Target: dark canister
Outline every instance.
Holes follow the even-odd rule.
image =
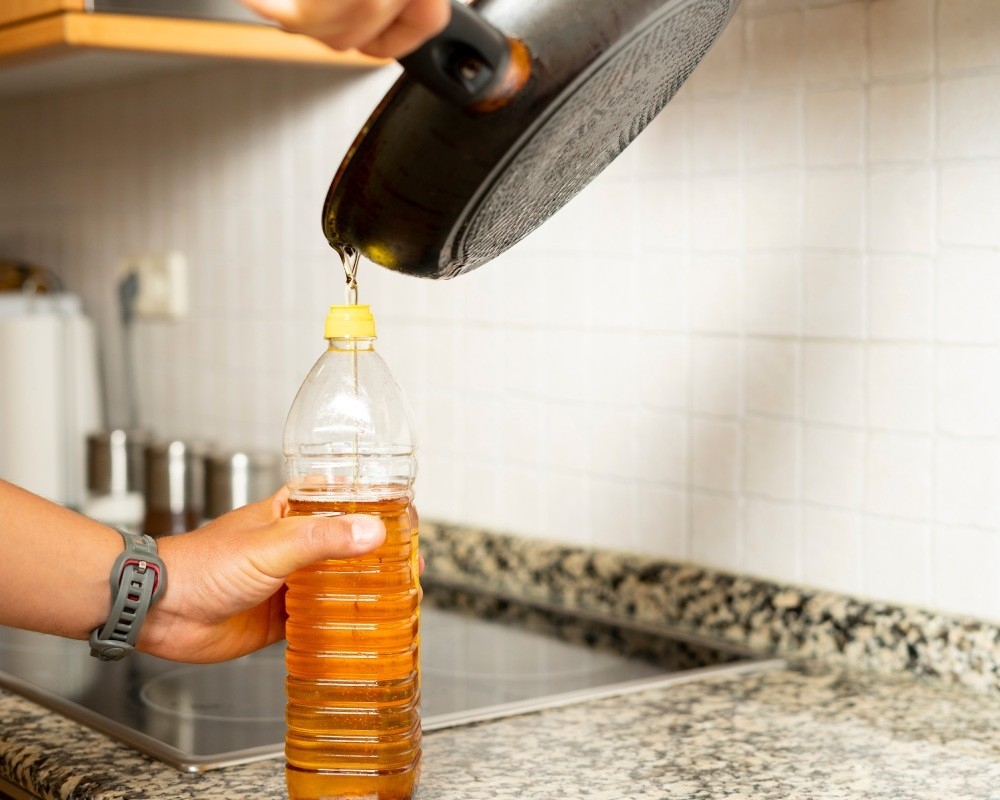
[[[146,534],[154,537],[179,533],[194,529],[200,525],[203,519],[206,445],[178,440],[152,442],[145,447],[146,516],[143,529]]]
[[[118,495],[130,492],[143,493],[144,478],[143,451],[150,438],[147,431],[115,429],[90,433],[86,441],[86,477],[88,493],[95,496]]]
[[[279,489],[283,483],[280,458],[277,454],[215,451],[206,457],[205,517],[211,519],[237,508],[266,498]]]

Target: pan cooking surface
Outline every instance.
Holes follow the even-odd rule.
[[[626,148],[676,93],[727,24],[734,4],[729,0],[698,0],[667,5],[649,25],[631,40],[619,42],[594,69],[566,90],[566,99],[533,129],[476,203],[455,245],[451,274],[460,274],[497,257],[541,224],[579,192]]]

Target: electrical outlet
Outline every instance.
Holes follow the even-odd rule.
[[[175,320],[184,317],[188,311],[188,283],[186,258],[180,252],[140,254],[122,259],[122,275],[135,272],[138,278],[138,293],[135,304],[136,317],[148,319]]]

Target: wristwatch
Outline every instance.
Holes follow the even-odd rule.
[[[110,581],[112,603],[110,615],[104,626],[93,630],[89,638],[91,655],[103,661],[116,661],[122,659],[133,651],[142,624],[150,607],[166,588],[166,567],[158,555],[155,541],[149,536],[116,529],[125,542],[125,549],[116,559],[111,570]]]

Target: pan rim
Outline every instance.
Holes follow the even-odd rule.
[[[589,83],[594,74],[600,71],[625,48],[649,33],[651,28],[666,15],[677,16],[692,6],[702,4],[703,0],[668,0],[654,9],[626,36],[621,37],[587,64],[541,109],[539,113],[512,143],[504,155],[487,175],[460,213],[444,243],[453,256],[463,247],[469,227],[484,199],[492,193],[492,189],[506,173],[510,164],[539,132],[577,93],[583,86]],[[716,43],[738,8],[740,0],[720,0],[728,4],[729,9],[719,26],[719,33],[705,52],[705,56]],[[547,217],[497,255],[500,256],[547,221]],[[569,199],[573,198],[601,173],[602,169],[590,177]],[[460,269],[454,275],[462,274],[466,270]],[[445,272],[442,277],[453,277]],[[476,269],[489,261],[476,265]]]

